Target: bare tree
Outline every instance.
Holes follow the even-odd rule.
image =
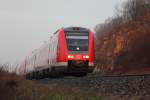
[[[147,14],[145,13],[150,13],[150,0],[127,0],[129,1],[125,3],[124,6],[123,11],[123,15],[124,19],[130,21],[135,19],[140,16]]]
[[[10,64],[6,63],[5,64],[1,64],[0,68],[0,72],[9,72]]]

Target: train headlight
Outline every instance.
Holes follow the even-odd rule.
[[[78,47],[75,49],[79,50],[81,48]]]
[[[74,56],[72,55],[68,55],[68,58],[74,58]]]
[[[69,56],[68,54],[68,58],[71,58],[70,54]]]
[[[90,56],[86,56],[84,57],[88,59],[89,57]]]
[[[85,56],[83,56],[83,58],[88,59],[90,57],[87,55]]]

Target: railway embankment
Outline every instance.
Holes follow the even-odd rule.
[[[91,94],[96,94],[96,95],[104,97],[109,100],[113,100],[115,99],[122,100],[138,100],[142,99],[145,100],[149,100],[150,98],[150,75],[146,75],[124,76],[104,76],[97,73],[98,74],[89,74],[88,76],[84,77],[70,77],[72,76],[62,78],[60,79],[47,79],[37,80],[35,81],[41,84],[45,84],[48,85],[52,84],[60,86],[65,86],[73,88],[77,88],[77,90],[79,89],[85,91],[90,91],[93,93]],[[111,98],[115,98],[113,99]]]
[[[30,80],[26,80],[23,76],[19,76],[15,74],[13,74],[6,72],[0,72],[0,100],[103,100],[102,96],[99,96],[93,93],[91,92],[93,91],[85,91],[77,87],[72,87],[56,84],[58,83],[50,84],[52,83],[46,84],[41,84],[37,82]]]
[[[68,76],[63,77],[65,78],[48,78],[37,80],[26,80],[23,76],[19,76],[15,74],[11,74],[6,72],[0,72],[0,99],[3,100],[116,100],[145,100],[149,100],[150,98],[150,75],[134,76],[105,76],[98,74],[90,74],[86,76],[82,77]]]
[[[100,74],[89,74],[88,76],[82,77],[66,76],[63,78],[48,78],[37,80],[27,80],[22,76],[18,76],[14,74],[10,74],[5,72],[0,72],[0,99],[3,100],[116,100],[145,100],[149,100],[150,98],[150,75],[134,76],[103,76]]]

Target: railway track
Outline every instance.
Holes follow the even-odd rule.
[[[67,86],[72,87],[78,87],[84,90],[86,90],[90,91],[90,90],[94,91],[98,91],[98,93],[107,93],[125,95],[135,95],[150,95],[150,76],[149,74],[143,75],[109,75],[94,74],[90,74],[84,77],[79,77],[67,76],[63,78],[58,78],[52,79],[48,78],[39,80],[33,80],[41,84],[51,85],[51,84]]]

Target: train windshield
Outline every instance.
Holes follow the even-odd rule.
[[[71,51],[77,51],[75,52],[80,51],[88,51],[88,34],[86,33],[71,33],[69,34],[70,33],[66,34],[66,38],[68,50]]]

